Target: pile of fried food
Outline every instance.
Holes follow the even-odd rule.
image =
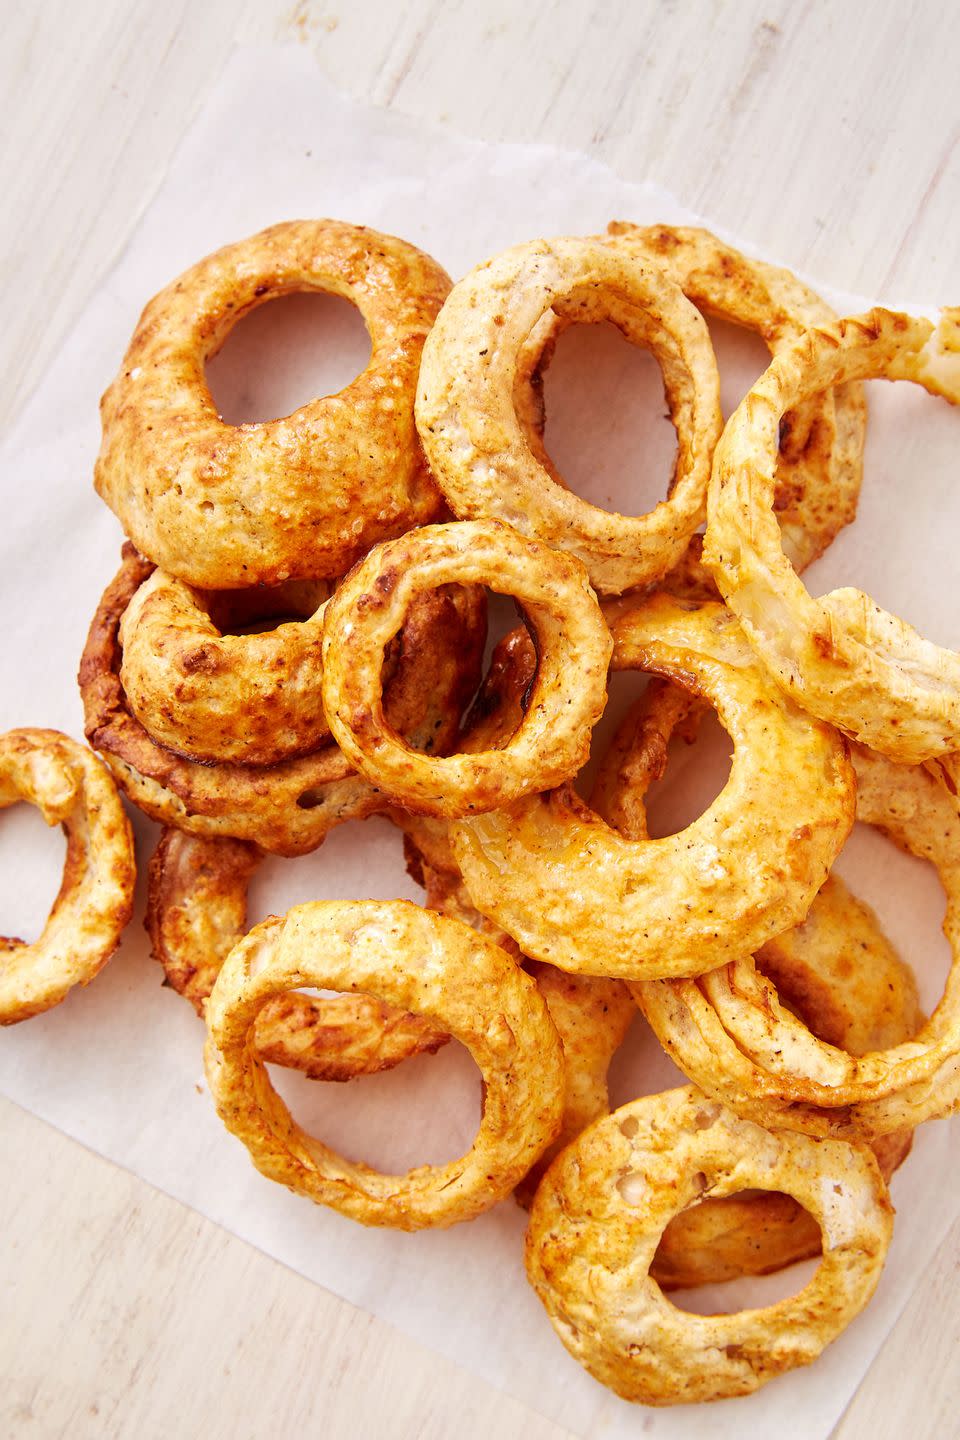
[[[116,788],[164,829],[150,866],[147,929],[168,981],[207,1022],[206,1072],[217,1112],[265,1176],[363,1223],[411,1230],[469,1220],[512,1193],[530,1210],[526,1270],[563,1344],[593,1376],[625,1398],[654,1406],[740,1395],[817,1356],[865,1306],[876,1287],[893,1228],[886,1181],[909,1152],[913,1128],[960,1104],[960,963],[929,1021],[920,1014],[914,980],[867,909],[830,870],[856,818],[935,866],[947,894],[946,937],[960,944],[960,661],[851,588],[813,599],[797,576],[856,514],[866,418],[861,381],[904,378],[960,403],[960,310],[943,311],[939,324],[880,309],[842,320],[789,272],[746,258],[702,230],[614,223],[604,236],[521,243],[454,284],[433,260],[404,241],[340,222],[282,223],[205,259],[149,302],[102,406],[103,438],[94,484],[130,537],[91,626],[79,673],[90,751],[54,731],[18,730],[0,739],[0,805],[27,799],[69,836],[64,883],[39,942],[3,941],[2,1022],[25,1020],[91,980],[115,949],[132,908],[133,843]],[[602,511],[570,492],[544,448],[543,374],[565,327],[606,320],[658,358],[678,449],[667,499],[639,518]],[[483,1077],[482,1115],[474,1144],[458,1161],[390,1176],[346,1159],[300,1129],[270,1081],[268,1063],[341,1082],[437,1049],[452,1035],[468,1047]],[[241,316],[279,295],[307,290],[343,295],[359,308],[372,340],[369,367],[346,388],[272,422],[229,425],[216,413],[203,368]],[[379,813],[394,820],[427,901],[316,901],[245,930],[247,885],[264,854],[306,854],[342,823]],[[733,740],[730,779],[700,819],[665,839],[649,836],[644,797],[664,771],[671,737],[692,738],[710,708]],[[770,1272],[821,1253],[819,1268],[799,1294],[758,1309],[703,1317],[674,1307],[663,1290]],[[638,1006],[690,1084],[609,1111],[606,1072]],[[724,427],[706,313],[757,332],[771,363]],[[604,709],[611,670],[654,677],[619,727],[586,803],[573,787]],[[484,663],[488,589],[514,598],[522,620]]]

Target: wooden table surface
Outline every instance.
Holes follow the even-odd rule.
[[[305,45],[323,73],[353,96],[487,139],[548,141],[589,151],[631,179],[657,179],[689,205],[826,283],[888,300],[954,301],[960,296],[960,8],[936,0],[790,3],[786,0],[542,0],[523,7],[506,0],[355,0],[287,4],[258,0],[5,0],[0,72],[5,282],[0,421],[9,424],[156,191],[179,140],[211,90],[234,41]],[[465,1371],[297,1275],[5,1101],[0,1101],[0,1225],[4,1254],[0,1341],[0,1435],[34,1437],[256,1436],[268,1433],[414,1437],[511,1435],[558,1440],[564,1432]],[[957,1435],[960,1223],[927,1271],[835,1433],[838,1439]]]

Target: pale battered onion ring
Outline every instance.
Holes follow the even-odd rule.
[[[755,957],[759,970],[774,982],[782,1001],[803,1018],[813,1033],[853,1054],[900,1043],[916,1033],[922,1023],[914,977],[889,944],[872,911],[853,896],[838,878],[830,876],[815,898],[805,922],[768,942]],[[667,1225],[651,1267],[651,1276],[665,1289],[720,1283],[744,1275],[766,1274],[821,1252],[821,1234],[814,1220],[791,1196],[762,1191],[704,1200],[686,1208]],[[625,716],[597,773],[590,801],[596,812],[630,838],[647,837],[644,797],[653,780],[661,778],[667,766],[667,745],[674,734],[691,741],[704,708],[701,701],[665,681],[653,679],[641,699]],[[886,1182],[910,1152],[913,1132],[904,1130],[879,1139],[871,1145]]]
[[[440,499],[424,462],[413,420],[414,394],[422,345],[451,284],[434,260],[402,240],[334,221],[297,221],[275,226],[203,259],[155,297],[143,312],[118,375],[102,399],[103,440],[95,472],[95,486],[139,549],[168,572],[196,586],[217,590],[342,574],[371,544],[438,515]],[[203,371],[242,315],[278,296],[306,290],[342,295],[358,307],[371,337],[372,355],[365,371],[338,394],[315,400],[282,419],[232,426],[218,416]]]
[[[135,870],[132,832],[116,789],[105,767],[87,748],[55,730],[18,729],[0,736],[0,810],[23,800],[39,809],[48,825],[62,825],[67,844],[62,883],[40,937],[33,943],[0,936],[0,1025],[23,1021],[59,1004],[74,985],[87,986],[115,952],[132,910]]]
[[[565,1347],[595,1378],[627,1400],[653,1405],[688,1403],[749,1394],[780,1373],[811,1363],[866,1305],[876,1288],[892,1234],[893,1210],[873,1156],[865,1147],[764,1130],[687,1087],[632,1102],[591,1127],[553,1163],[534,1200],[526,1244],[527,1274]],[[670,1219],[707,1194],[720,1198],[756,1186],[792,1195],[820,1224],[824,1255],[812,1279],[798,1294],[761,1308],[709,1316],[687,1313],[669,1303],[648,1272],[661,1236]]]
[[[818,295],[789,271],[748,257],[701,228],[658,225],[644,228],[616,220],[608,226],[607,243],[663,268],[699,310],[757,333],[774,357],[813,324],[829,324],[837,315]],[[780,527],[784,551],[797,571],[812,563],[855,516],[861,480],[867,409],[861,383],[851,383],[810,396],[783,418],[780,428],[774,508]],[[681,563],[681,575],[697,566],[699,547]]]
[[[589,751],[591,731],[603,710],[612,640],[581,564],[571,556],[551,550],[494,520],[425,527],[379,546],[345,578],[325,610],[323,652],[323,698],[331,731],[347,757],[367,779],[409,810],[445,817],[484,812],[567,779],[581,767]],[[381,671],[383,653],[415,599],[449,582],[486,585],[517,598],[536,636],[538,665],[522,722],[501,747],[437,757],[412,750],[383,713]]]
[[[207,1000],[226,957],[247,931],[246,906],[249,881],[263,854],[256,847],[238,840],[202,838],[165,828],[148,868],[148,898],[145,922],[154,957],[162,964],[167,984],[188,999],[202,1019]],[[420,1016],[407,1014],[366,995],[340,995],[316,999],[296,991],[276,996],[256,1017],[255,1047],[262,1061],[297,1069],[315,1080],[342,1081],[388,1069],[413,1055],[437,1050],[449,1038]]]
[[[120,678],[131,712],[157,743],[195,759],[242,764],[270,764],[316,750],[330,735],[323,710],[320,684],[322,615],[331,588],[324,582],[290,582],[277,590],[254,589],[236,592],[200,592],[160,570],[155,570],[133,596],[121,620],[120,639],[123,655]],[[307,618],[287,621],[259,634],[224,633],[222,628],[238,623],[245,613],[258,620],[298,612],[302,606]]]
[[[678,561],[705,514],[704,502],[712,455],[722,427],[716,364],[706,326],[698,311],[658,266],[643,266],[601,240],[565,238],[517,245],[475,269],[453,288],[424,347],[416,404],[416,423],[431,467],[455,514],[466,519],[498,518],[553,547],[577,555],[600,593],[615,593],[657,581]],[[612,320],[630,341],[654,352],[662,369],[667,406],[678,434],[678,453],[668,497],[646,516],[625,516],[590,505],[555,480],[530,427],[536,423],[536,407],[513,402],[529,369],[529,339],[552,311],[572,323]]]
[[[505,1197],[558,1132],[563,1103],[562,1053],[559,1038],[535,984],[500,947],[460,922],[405,902],[326,902],[297,906],[285,917],[265,920],[234,948],[224,965],[207,1006],[208,1039],[206,1058],[208,1083],[222,1121],[246,1144],[255,1165],[265,1176],[363,1223],[412,1230],[470,1220]],[[350,1163],[301,1130],[274,1089],[252,1043],[253,1027],[263,1006],[275,996],[301,986],[364,992],[421,1015],[459,1040],[470,1050],[484,1080],[482,1117],[477,1137],[467,1154],[444,1166],[420,1166],[401,1176],[387,1176],[359,1163]]]
[[[869,1139],[946,1115],[960,1106],[960,821],[954,796],[924,767],[902,767],[855,745],[858,819],[878,828],[908,852],[933,862],[947,895],[944,930],[955,957],[942,998],[930,1019],[910,1039],[854,1056],[818,1038],[782,1004],[773,986],[747,957],[695,981],[649,982],[630,987],[670,1057],[699,1087],[762,1123],[821,1136]]]
[[[121,569],[104,594],[91,626],[79,673],[87,739],[102,755],[129,798],[153,820],[195,834],[246,839],[273,853],[296,855],[315,849],[335,825],[384,809],[384,797],[356,772],[334,742],[312,754],[265,767],[209,764],[188,760],[155,743],[131,714],[120,681],[119,623],[128,603],[153,566],[125,544]],[[412,743],[442,749],[457,736],[461,711],[476,685],[485,634],[484,600],[480,593],[467,587],[452,587],[441,595],[426,597],[428,623],[415,627],[419,641],[431,643],[425,655],[403,653],[403,635],[389,698],[389,715]]]
[[[619,617],[614,628],[614,669],[636,668],[668,676],[714,705],[734,744],[728,784],[704,814],[679,834],[656,840],[629,840],[613,831],[567,787],[515,803],[507,810],[460,820],[450,828],[454,850],[473,903],[516,939],[524,953],[572,972],[629,979],[697,974],[758,948],[772,936],[803,919],[854,821],[854,780],[843,742],[830,728],[804,715],[757,667],[733,617],[719,604],[685,609],[662,595]]]
[[[780,684],[804,708],[900,763],[917,763],[960,748],[960,655],[927,642],[910,625],[885,611],[859,590],[845,587],[813,600],[790,566],[772,508],[779,428],[783,415],[814,393],[847,381],[880,377],[911,380],[956,404],[960,402],[960,347],[951,338],[950,312],[945,312],[938,329],[931,321],[876,308],[865,315],[814,328],[776,358],[732,416],[716,452],[703,557],[755,651]]]

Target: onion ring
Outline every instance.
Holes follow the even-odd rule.
[[[210,765],[186,759],[155,743],[130,712],[120,680],[119,624],[131,598],[151,572],[152,565],[126,544],[120,571],[105,592],[91,626],[79,673],[87,739],[100,752],[128,797],[153,820],[193,834],[246,839],[275,854],[298,855],[318,847],[332,828],[350,818],[363,818],[385,807],[384,797],[357,773],[333,742],[314,753],[269,766]],[[409,632],[417,641],[406,655],[404,633],[388,702],[391,721],[415,743],[442,749],[457,735],[461,710],[476,686],[485,632],[485,612],[482,594],[468,587],[454,587],[424,601],[425,613]],[[429,636],[433,641],[423,656],[416,650]]]
[[[154,958],[163,965],[166,983],[189,1000],[203,1019],[207,1001],[225,958],[246,932],[246,899],[251,877],[263,854],[257,848],[241,840],[201,838],[166,828],[148,865],[148,897],[145,922]],[[419,1016],[405,1014],[367,995],[341,995],[316,999],[295,991],[277,997],[261,1010],[256,1023],[255,1046],[261,1060],[299,1070],[315,1080],[344,1081],[385,1070],[420,1052],[435,1053],[449,1038]]]
[[[485,811],[569,778],[587,758],[591,729],[603,711],[612,640],[581,564],[572,557],[555,552],[495,521],[447,524],[423,528],[377,547],[347,576],[326,607],[323,645],[323,698],[331,731],[346,756],[368,780],[410,810],[446,817]],[[522,723],[502,747],[442,757],[415,752],[383,714],[380,673],[384,648],[396,633],[415,598],[451,581],[485,584],[516,597],[536,634],[538,666]]]
[[[423,341],[451,285],[446,273],[424,253],[396,238],[333,221],[295,221],[270,228],[208,256],[157,295],[143,312],[121,367],[101,403],[103,436],[94,485],[140,550],[171,574],[201,588],[221,589],[343,574],[372,544],[439,514],[439,497],[425,465],[413,421],[413,399]],[[282,419],[232,427],[218,416],[204,377],[204,367],[242,316],[272,298],[304,290],[343,295],[359,308],[371,337],[372,355],[366,371],[338,394],[319,398]]]
[[[61,886],[39,939],[33,943],[0,936],[0,1025],[23,1021],[59,1004],[74,985],[86,986],[99,972],[117,948],[132,911],[135,870],[132,830],[108,771],[88,749],[57,731],[42,729],[18,729],[0,736],[0,809],[22,800],[39,808],[48,825],[61,824],[68,842]]]
[[[743,958],[697,981],[649,982],[630,987],[664,1047],[683,1071],[703,1089],[753,1119],[814,1135],[869,1139],[947,1115],[960,1105],[960,822],[955,799],[924,767],[902,767],[856,745],[852,751],[858,779],[858,818],[879,828],[906,851],[933,862],[948,897],[944,930],[955,956],[944,994],[932,1016],[911,1039],[854,1056],[811,1034],[802,1020],[783,1007],[774,988],[750,958]]]
[[[914,1035],[923,1022],[912,972],[897,956],[869,908],[856,899],[838,878],[830,876],[815,898],[805,922],[768,942],[755,957],[759,971],[773,981],[781,998],[819,1038],[855,1054],[900,1043]],[[744,1275],[765,1274],[821,1253],[821,1234],[814,1220],[790,1196],[761,1191],[706,1199],[682,1211],[667,1225],[651,1266],[651,1276],[665,1289],[720,1283]],[[647,837],[644,797],[652,781],[661,778],[667,766],[667,745],[674,734],[690,740],[703,711],[702,701],[665,681],[652,679],[642,699],[626,714],[597,773],[590,805],[629,838]],[[913,1133],[906,1129],[875,1140],[871,1145],[885,1182],[909,1154]]]
[[[297,906],[285,918],[265,920],[234,948],[222,969],[207,1006],[208,1040],[206,1056],[208,1083],[222,1121],[246,1144],[256,1167],[268,1177],[362,1222],[410,1230],[470,1220],[506,1196],[558,1131],[563,1101],[562,1051],[556,1031],[534,982],[495,944],[459,922],[405,902],[328,902]],[[386,1176],[359,1163],[350,1163],[301,1131],[274,1090],[253,1046],[250,1032],[263,1005],[275,996],[302,985],[370,993],[399,1008],[421,1014],[468,1046],[484,1080],[482,1120],[474,1145],[463,1157],[445,1166],[421,1166],[402,1176]]]
[[[868,746],[902,763],[917,763],[960,748],[960,656],[924,640],[912,626],[885,611],[859,590],[845,587],[813,600],[789,565],[772,508],[779,427],[783,414],[813,393],[846,381],[872,378],[909,379],[955,403],[960,403],[960,346],[951,350],[949,311],[937,329],[930,321],[876,308],[867,314],[814,328],[774,360],[729,421],[716,454],[703,556],[730,608],[735,612],[751,645],[781,686],[802,706]]]
[[[598,1380],[626,1399],[658,1406],[749,1394],[780,1373],[812,1362],[867,1304],[877,1285],[892,1233],[893,1210],[873,1155],[864,1147],[760,1129],[688,1087],[632,1102],[590,1128],[554,1162],[538,1192],[531,1213],[526,1249],[527,1274],[564,1346]],[[661,1235],[670,1219],[707,1193],[722,1197],[756,1186],[788,1193],[816,1218],[823,1236],[823,1258],[811,1281],[796,1295],[764,1307],[727,1315],[702,1316],[681,1311],[668,1302],[648,1272]]]
[[[705,514],[704,499],[713,450],[722,428],[716,365],[706,326],[698,311],[659,267],[645,266],[598,239],[554,239],[519,245],[476,268],[453,288],[424,347],[416,404],[416,423],[431,467],[455,514],[466,519],[498,518],[553,547],[577,555],[600,593],[615,593],[657,581],[678,561]],[[668,498],[642,517],[623,516],[593,507],[556,482],[539,443],[529,442],[536,409],[513,402],[531,363],[522,353],[550,310],[571,321],[612,320],[630,341],[655,352],[662,370],[667,404],[678,434],[678,454]]]
[[[120,622],[120,640],[123,654],[120,678],[131,712],[152,738],[167,748],[195,759],[241,764],[270,764],[316,750],[330,735],[323,709],[320,685],[322,618],[330,587],[325,583],[292,582],[278,591],[200,592],[156,569],[133,596]],[[256,614],[258,600],[281,615],[304,605],[307,619],[285,622],[259,635],[222,633],[245,613]]]
[[[803,919],[854,821],[854,782],[843,741],[830,729],[800,712],[757,667],[733,617],[718,604],[689,610],[661,595],[619,617],[614,628],[614,669],[637,668],[667,676],[714,704],[735,745],[729,782],[705,814],[678,835],[655,841],[628,840],[612,831],[567,787],[516,803],[507,811],[461,819],[450,828],[454,850],[473,903],[516,939],[524,953],[570,972],[632,978],[697,974],[760,947],[767,939]]]

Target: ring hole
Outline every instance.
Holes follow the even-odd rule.
[[[732,742],[713,708],[705,705],[691,722],[682,721],[668,744],[666,769],[660,778],[652,780],[642,800],[650,838],[664,838],[681,832],[707,811],[729,782],[733,751]],[[621,671],[610,674],[608,703],[600,722],[593,732],[590,761],[576,778],[576,790],[589,803],[600,769],[621,726],[646,692],[650,677],[635,671]]]
[[[694,739],[672,738],[668,746],[667,768],[663,776],[652,783],[646,797],[647,823],[651,838],[663,838],[681,832],[706,812],[721,793],[729,780],[733,751],[732,742],[714,710],[710,708],[704,711]]]
[[[861,488],[855,523],[846,527],[802,578],[812,596],[821,596],[834,588],[855,586],[873,598],[876,603],[917,628],[931,643],[960,649],[957,609],[943,579],[955,572],[955,536],[960,514],[956,493],[955,477],[960,421],[956,408],[911,384],[870,381],[866,386],[869,417]],[[902,505],[906,486],[909,490],[909,506]]]
[[[916,977],[920,1003],[927,1015],[932,1012],[941,998],[952,961],[952,953],[942,929],[946,905],[945,894],[933,865],[904,852],[872,826],[856,823],[834,867],[854,895],[873,910],[880,929]]]
[[[467,1153],[476,1137],[481,1113],[481,1074],[467,1048],[452,1039],[435,1054],[422,1054],[405,1060],[392,1069],[339,1084],[313,1080],[282,1066],[268,1065],[271,1082],[305,1132],[349,1161],[365,1163],[388,1175],[402,1175],[417,1165],[442,1165]]]
[[[349,300],[337,295],[306,292],[284,295],[247,313],[231,331],[219,353],[205,364],[207,382],[216,410],[227,424],[262,423],[288,414],[318,398],[339,393],[368,367],[371,353],[370,337],[359,310]]]
[[[294,858],[266,856],[254,872],[248,894],[248,929],[270,914],[282,915],[295,905],[318,899],[406,899],[421,902],[424,894],[406,872],[402,832],[384,817],[374,816],[362,822],[352,822],[335,827],[319,850]],[[307,809],[302,796],[299,803]]]
[[[301,580],[287,582],[278,586],[257,586],[238,591],[198,592],[204,608],[221,635],[243,635],[269,632],[286,623],[303,621],[310,618],[331,593],[333,584],[329,581]]]
[[[742,1310],[768,1306],[797,1295],[810,1281],[822,1255],[822,1242],[818,1224],[811,1215],[790,1196],[772,1191],[745,1191],[719,1200],[709,1195],[695,1201],[670,1222],[661,1239],[654,1268],[671,1304],[680,1311],[703,1315],[732,1314]],[[701,1253],[719,1279],[709,1284],[674,1289],[675,1282],[694,1278],[696,1256]],[[768,1274],[758,1273],[787,1254],[817,1252],[811,1258],[795,1261]],[[774,1250],[769,1242],[772,1235],[782,1236],[781,1248]]]
[[[728,418],[771,363],[771,355],[764,341],[755,332],[714,316],[705,316],[719,369],[721,409],[724,419]]]
[[[48,827],[37,807],[27,803],[18,803],[0,812],[0,870],[4,877],[4,895],[0,924],[0,935],[33,943],[41,935],[62,880],[66,854],[66,837],[60,826]]]
[[[543,376],[546,451],[566,485],[585,501],[605,510],[635,517],[649,512],[666,497],[677,454],[677,435],[665,408],[662,373],[653,355],[628,341],[612,322],[571,325],[560,334],[553,357]]]

